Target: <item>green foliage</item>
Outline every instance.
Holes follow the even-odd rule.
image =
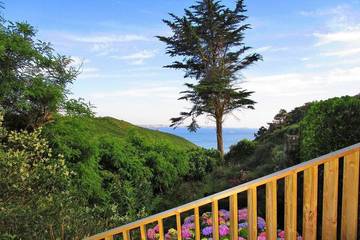
[[[52,115],[57,112],[66,98],[67,91],[66,86],[72,83],[77,74],[77,70],[71,66],[71,59],[65,56],[56,54],[49,43],[36,40],[36,31],[32,26],[26,23],[21,23],[3,22],[0,32],[0,107],[4,110],[5,126],[12,129],[33,129],[42,125],[52,119]]]
[[[21,239],[36,238],[40,236],[45,236],[50,237],[50,226],[52,230],[51,234],[56,234],[60,233],[60,228],[66,219],[67,211],[64,207],[66,200],[70,195],[69,191],[71,171],[66,167],[64,157],[60,155],[54,155],[46,140],[41,137],[41,130],[39,129],[31,133],[26,131],[14,132],[16,131],[7,132],[0,126],[1,133],[2,131],[0,150],[0,214],[0,232],[5,235],[9,234]]]
[[[250,140],[244,139],[234,145],[230,146],[230,150],[229,151],[225,156],[225,160],[233,164],[241,164],[240,160],[245,161],[253,154],[256,148],[256,142]]]
[[[68,116],[77,116],[90,117],[94,117],[95,115],[95,113],[93,111],[94,106],[89,103],[90,102],[85,102],[84,99],[80,98],[78,99],[71,99],[66,101],[63,105],[64,105],[63,108],[64,113]]]
[[[360,142],[360,130],[358,126],[360,125],[360,99],[356,97],[345,96],[340,98],[334,98],[323,101],[316,102],[312,104],[301,124],[301,143],[300,147],[301,159],[305,161],[321,155],[356,143]]]
[[[220,159],[220,157],[218,151],[213,150],[209,150],[198,148],[199,149],[194,149],[189,152],[189,157],[190,161],[189,166],[189,170],[187,175],[187,179],[192,180],[196,180],[198,181],[204,179],[205,176],[214,170],[215,166],[219,163],[215,160]]]
[[[183,139],[156,131],[140,128],[125,122],[110,118],[91,118],[75,116],[60,116],[52,123],[47,125],[44,131],[55,153],[63,153],[65,159],[73,171],[77,173],[75,181],[78,193],[86,198],[87,204],[91,208],[97,206],[98,210],[96,216],[101,219],[106,219],[107,225],[95,223],[95,227],[102,230],[106,227],[121,225],[125,215],[127,220],[136,218],[139,213],[144,213],[154,210],[158,211],[156,200],[169,193],[179,182],[184,181],[202,180],[207,172],[211,171],[218,162],[217,152],[198,148]],[[175,206],[179,202],[174,199],[171,206]],[[112,221],[108,220],[116,218]]]

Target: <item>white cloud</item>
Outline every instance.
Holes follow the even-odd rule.
[[[360,28],[354,28],[346,31],[342,31],[326,33],[314,33],[314,35],[317,39],[318,41],[315,46],[319,46],[332,43],[356,43],[360,41]]]
[[[345,57],[354,55],[358,55],[360,52],[360,48],[351,48],[353,49],[348,49],[340,50],[325,52],[321,53],[322,56],[330,56],[341,57]]]
[[[131,54],[123,56],[112,56],[112,58],[120,60],[130,60],[128,61],[132,64],[137,65],[143,64],[145,60],[152,58],[155,56],[156,51],[143,50],[143,51],[138,52]]]
[[[319,94],[328,93],[333,96],[338,96],[337,90],[343,87],[360,92],[360,88],[356,90],[356,87],[360,81],[360,67],[352,67],[350,68],[333,68],[335,69],[320,72],[306,73],[292,73],[273,75],[253,77],[248,77],[248,81],[244,84],[245,88],[252,90],[264,96],[272,97],[287,96],[311,96],[311,94]]]
[[[69,48],[73,48],[78,47],[85,48],[89,50],[99,56],[106,56],[119,53],[124,47],[134,43],[151,41],[151,38],[144,35],[138,34],[128,34],[126,33],[122,34],[110,32],[106,33],[82,34],[70,32],[65,32],[49,31],[44,33],[47,37],[49,39],[57,45],[65,46]]]
[[[280,47],[268,46],[265,46],[257,48],[253,51],[260,53],[267,52],[279,52],[288,50],[288,47]]]
[[[149,86],[146,87],[142,86],[143,87],[139,87],[122,90],[110,92],[103,92],[95,93],[91,94],[92,98],[98,99],[105,98],[130,97],[151,97],[155,96],[158,98],[174,98],[179,91],[179,89],[175,87],[173,87]]]
[[[131,34],[103,34],[83,35],[82,36],[71,34],[64,34],[63,37],[71,41],[85,43],[101,44],[108,43],[122,43],[127,42],[142,41],[146,41],[150,40],[146,37],[141,35]]]

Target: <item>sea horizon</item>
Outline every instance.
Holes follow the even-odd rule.
[[[189,132],[186,127],[181,127],[173,128],[160,125],[156,126],[146,126],[146,128],[172,134],[177,136],[182,137],[191,142],[199,146],[209,149],[213,148],[217,149],[216,131],[216,127],[202,127],[195,132]],[[254,140],[254,135],[258,129],[256,128],[243,128],[227,127],[223,129],[224,148],[225,152],[229,151],[231,145],[233,145],[243,139]]]

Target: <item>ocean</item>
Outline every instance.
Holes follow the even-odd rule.
[[[184,127],[180,127],[175,129],[168,127],[160,127],[156,130],[176,135],[184,138],[190,141],[199,146],[206,148],[217,148],[216,133],[216,128],[201,128],[195,132],[190,132]],[[254,139],[254,135],[257,131],[257,129],[245,128],[224,128],[223,131],[224,144],[224,148],[225,152],[229,150],[230,146],[234,144],[243,139],[247,139],[251,140]]]

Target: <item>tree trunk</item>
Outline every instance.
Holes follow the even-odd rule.
[[[224,149],[223,138],[222,121],[222,117],[217,117],[216,120],[216,126],[217,144],[217,149],[220,153],[221,160],[225,159],[224,158]]]

